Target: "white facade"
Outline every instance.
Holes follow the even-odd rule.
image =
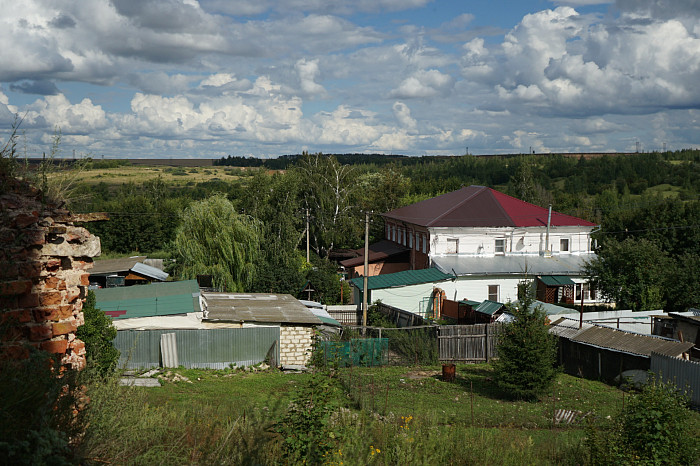
[[[430,236],[430,257],[446,255],[488,256],[505,255],[545,255],[547,251],[547,227],[443,227],[437,228],[429,228]],[[549,251],[552,255],[559,254],[589,254],[592,250],[590,235],[593,227],[566,226],[550,227],[549,236]]]

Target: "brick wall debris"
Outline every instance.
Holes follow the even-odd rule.
[[[85,366],[85,344],[75,336],[76,328],[84,323],[82,308],[89,281],[88,269],[92,267],[93,258],[100,254],[100,240],[84,228],[75,225],[75,221],[86,221],[81,216],[75,216],[58,205],[44,203],[40,191],[24,182],[0,176],[0,181],[3,185],[0,200],[0,357],[17,359],[27,357],[31,347],[57,354],[63,364],[79,370]],[[94,215],[91,221],[100,217]]]
[[[285,326],[283,325],[280,330],[280,365],[306,365],[310,359],[315,333],[313,327],[297,326]]]

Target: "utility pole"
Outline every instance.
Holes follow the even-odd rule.
[[[364,259],[363,293],[363,297],[362,308],[363,312],[362,323],[363,328],[362,332],[364,336],[366,333],[367,317],[368,307],[368,281],[369,267],[368,263],[369,245],[368,243],[369,239],[369,211],[365,211],[365,236]]]
[[[306,208],[306,262],[310,264],[310,246],[309,219],[309,210],[310,209]]]

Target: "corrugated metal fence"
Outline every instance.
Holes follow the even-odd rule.
[[[502,328],[502,324],[477,324],[473,325],[460,325],[440,326],[438,329],[438,341],[439,359],[443,361],[466,362],[487,362],[497,356],[496,349],[498,338]]]
[[[327,312],[335,319],[343,325],[361,325],[362,315],[362,311],[358,309],[356,305],[329,305],[327,308]]]
[[[427,320],[416,314],[382,303],[378,303],[379,311],[383,313],[386,317],[398,327],[401,328],[406,327],[428,325],[429,323]]]
[[[650,370],[666,382],[671,381],[682,391],[687,389],[690,391],[691,403],[696,406],[700,406],[700,363],[667,356],[652,352],[651,357],[651,366]]]
[[[161,335],[174,333],[178,364],[188,368],[202,368],[223,369],[232,364],[240,366],[257,364],[269,359],[274,366],[279,360],[280,327],[258,327],[253,328],[170,330],[128,330],[118,331],[114,342],[115,346],[121,353],[119,366],[129,369],[160,367],[163,360],[161,352]]]

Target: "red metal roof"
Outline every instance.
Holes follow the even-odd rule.
[[[384,218],[393,219],[426,227],[527,227],[547,225],[548,209],[531,204],[483,186],[469,186],[458,190],[397,209],[384,214]],[[575,217],[552,211],[551,226],[597,226],[594,223]]]

